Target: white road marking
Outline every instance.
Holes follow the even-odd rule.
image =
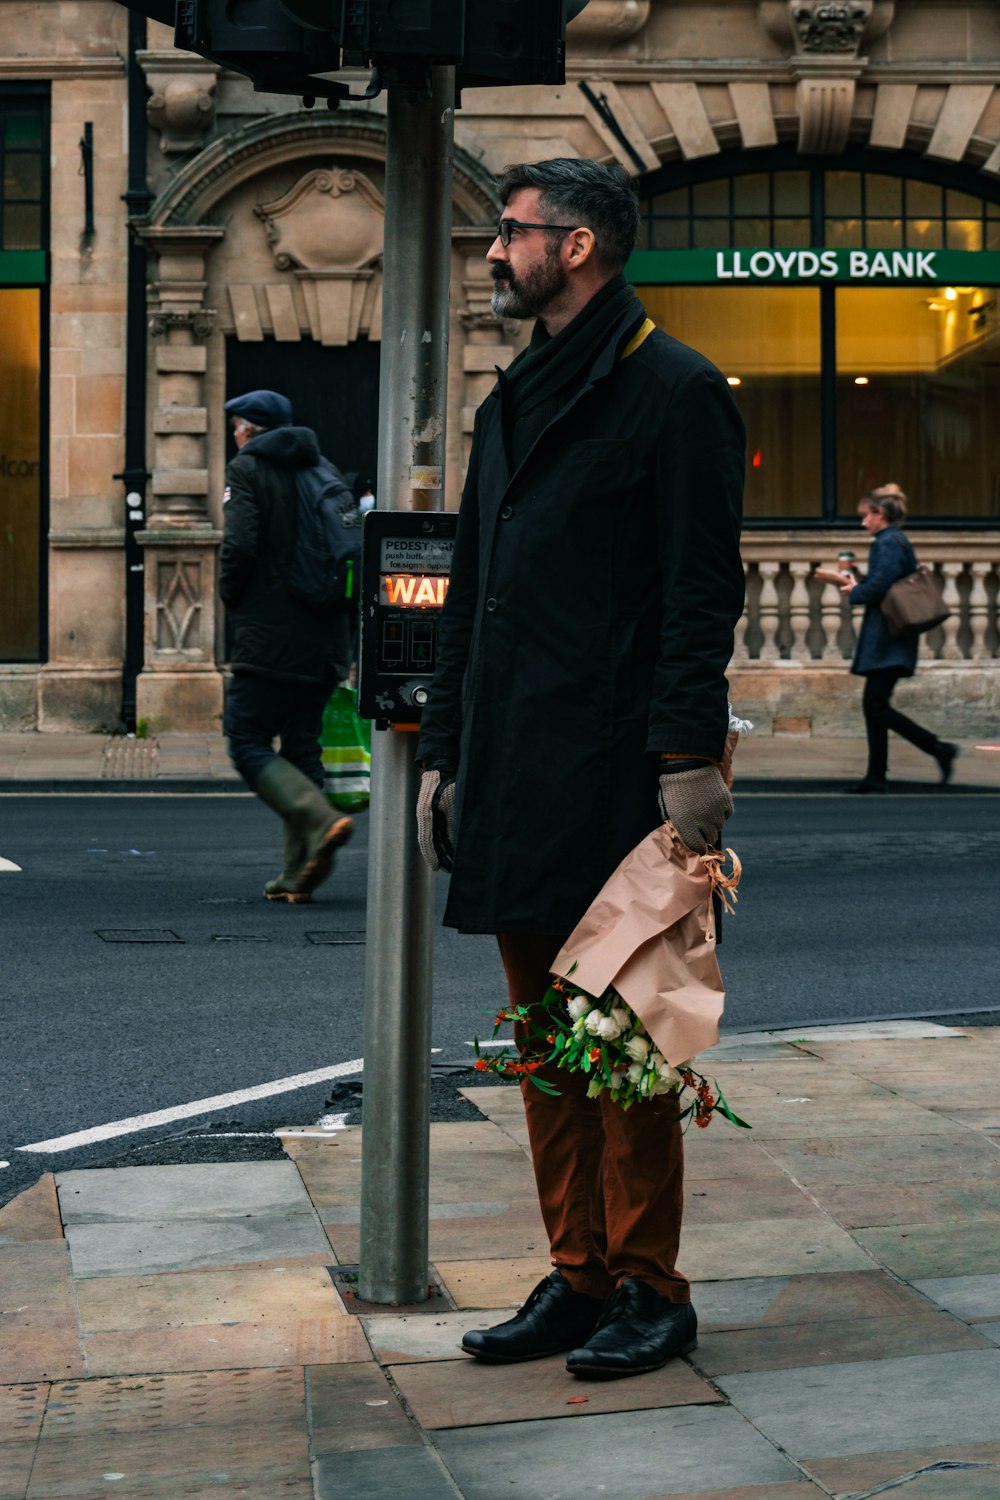
[[[62,1152],[106,1140],[252,1101],[281,1094],[363,1071],[363,1059],[359,1058],[326,1068],[291,1076],[249,1088],[199,1100],[171,1108],[132,1117],[16,1148],[19,1151],[33,1153]]]
[[[22,872],[22,868],[14,862],[0,856],[0,872]]]
[[[0,1161],[0,1170],[5,1169],[10,1167],[10,1161]]]
[[[485,1040],[480,1039],[478,1043],[479,1049],[490,1048],[502,1048],[514,1045],[514,1038],[507,1039]],[[476,1043],[472,1041],[468,1041],[464,1044],[470,1047],[474,1047]]]

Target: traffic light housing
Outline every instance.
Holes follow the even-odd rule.
[[[565,24],[583,9],[587,0],[126,0],[130,7],[166,24],[175,24],[175,44],[250,77],[258,90],[326,98],[333,104],[350,95],[345,82],[321,75],[335,74],[343,67],[374,66],[379,84],[392,81],[404,87],[420,87],[429,65],[455,65],[457,95],[465,87],[565,82]]]

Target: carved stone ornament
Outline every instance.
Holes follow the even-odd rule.
[[[636,35],[647,24],[652,0],[589,0],[584,9],[567,27],[567,47],[572,52],[582,52],[592,55]]]
[[[317,272],[356,271],[371,266],[382,256],[385,206],[383,197],[363,173],[336,166],[309,171],[281,198],[255,206],[255,213],[264,223],[267,240],[277,269]]]
[[[214,330],[217,314],[216,310],[203,308],[194,310],[169,310],[159,309],[152,312],[149,318],[149,333],[156,338],[174,329],[189,329],[195,340],[199,342],[206,340]]]
[[[141,52],[139,56],[150,92],[147,104],[147,118],[151,127],[159,133],[161,152],[174,155],[193,153],[201,147],[215,120],[217,65],[190,53]]]
[[[857,55],[865,28],[873,14],[874,0],[797,0],[792,6],[792,17],[800,50],[809,53]]]

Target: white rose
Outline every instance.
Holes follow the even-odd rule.
[[[602,1018],[595,1034],[603,1041],[611,1041],[618,1037],[621,1032],[621,1028],[614,1019],[613,1014]]]
[[[610,1012],[611,1017],[615,1020],[620,1032],[627,1031],[632,1024],[634,1019],[629,1011],[623,1008],[615,1007]]]
[[[644,1037],[632,1036],[625,1045],[625,1050],[628,1056],[632,1059],[634,1064],[644,1064],[648,1056],[650,1049],[649,1043]],[[632,1069],[629,1070],[631,1077]]]
[[[628,1067],[627,1077],[629,1082],[637,1085],[643,1076],[645,1069],[643,1062],[634,1062]]]
[[[604,1019],[602,1012],[598,1009],[594,1008],[587,1015],[585,1021],[585,1027],[589,1034],[596,1036],[598,1034],[601,1023]]]
[[[577,996],[570,1000],[567,1008],[571,1019],[576,1020],[585,1017],[590,1009],[590,1005],[589,1000],[584,997]]]
[[[620,1090],[627,1075],[619,1069],[614,1069],[611,1075],[611,1087],[613,1091]]]
[[[651,1078],[648,1087],[648,1091],[651,1096],[663,1095],[673,1091],[673,1086],[669,1081],[658,1074]]]
[[[657,1069],[658,1080],[665,1083],[670,1089],[679,1089],[683,1083],[680,1073],[668,1063],[664,1061]]]

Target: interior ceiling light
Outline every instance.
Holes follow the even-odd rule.
[[[735,376],[729,376],[727,379],[727,384],[731,387],[739,387],[742,383],[741,377]]]
[[[959,295],[957,289],[953,287],[946,287],[944,290],[944,296],[947,301],[952,302],[956,301]]]
[[[870,383],[868,376],[860,375],[854,378],[854,384],[858,386],[866,386]]]

